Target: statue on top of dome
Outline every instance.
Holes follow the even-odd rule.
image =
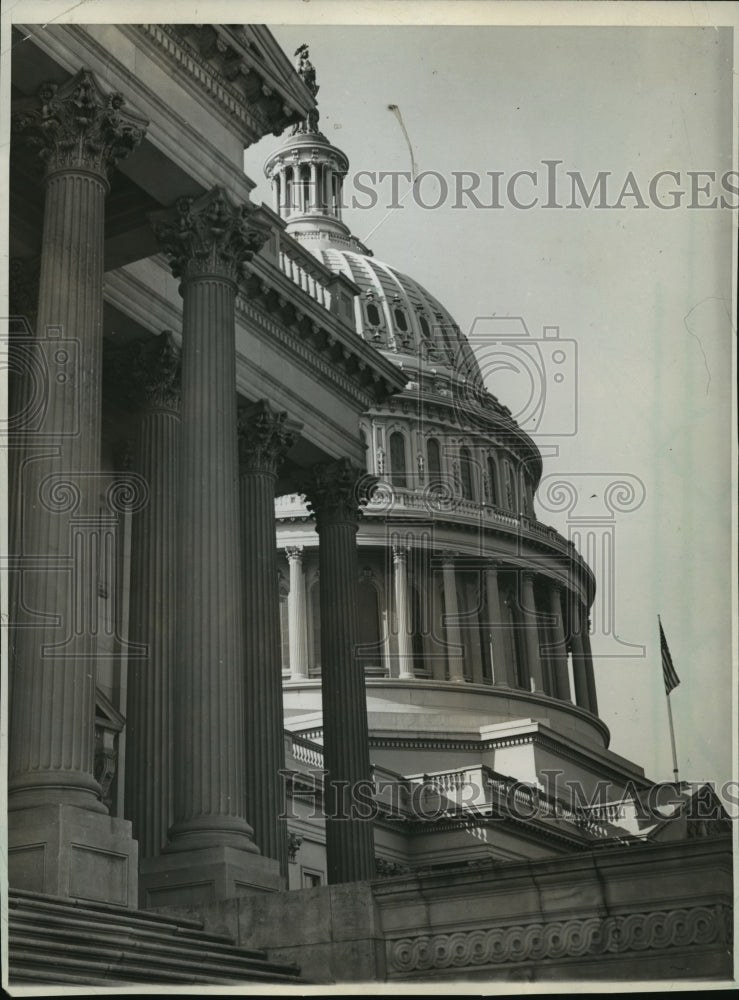
[[[309,44],[303,43],[296,49],[294,54],[298,59],[296,70],[314,99],[320,89],[316,82],[316,76],[315,69],[309,57]],[[315,107],[309,113],[307,118],[295,124],[291,132],[292,135],[310,133],[318,133],[319,111]]]

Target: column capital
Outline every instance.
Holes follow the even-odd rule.
[[[453,550],[442,550],[441,554],[442,566],[445,568],[449,567],[453,567],[455,562],[456,556],[456,552]]]
[[[152,411],[168,410],[178,414],[180,405],[181,369],[181,351],[171,330],[163,330],[160,335],[119,346],[105,346],[105,380],[111,392],[120,392],[133,407],[145,406]]]
[[[289,562],[298,561],[302,561],[304,550],[303,546],[295,545],[297,546],[285,546],[285,554]]]
[[[484,563],[484,568],[488,571],[497,572],[501,571],[505,567],[502,561],[498,559],[493,558],[491,559],[486,559]]]
[[[144,117],[129,109],[124,110],[125,100],[119,92],[105,94],[92,71],[82,69],[70,80],[60,85],[49,81],[40,87],[36,97],[24,99],[17,103],[13,118],[13,131],[25,137],[29,145],[36,148],[47,176],[59,171],[85,170],[98,174],[104,181],[116,163],[130,154],[141,142],[149,123]]]
[[[303,425],[289,418],[287,412],[277,412],[267,400],[262,399],[240,411],[238,417],[239,458],[242,472],[258,472],[276,475],[286,453],[293,444]]]
[[[531,570],[522,570],[520,573],[521,580],[526,583],[530,583],[533,584],[538,574]]]
[[[150,217],[155,234],[169,260],[173,275],[185,281],[198,277],[218,277],[236,283],[244,265],[260,250],[268,238],[271,230],[269,224],[258,209],[251,205],[234,203],[223,187],[217,186],[199,198],[185,197],[178,199],[174,206],[164,211],[152,213]]]
[[[393,543],[392,546],[393,562],[396,564],[401,562],[405,563],[410,553],[410,545],[402,543]]]
[[[367,504],[372,492],[378,481],[376,477],[367,475],[364,470],[344,457],[335,461],[316,465],[307,471],[303,489],[311,511],[316,515],[318,529],[327,524],[349,523],[357,527],[361,508]]]

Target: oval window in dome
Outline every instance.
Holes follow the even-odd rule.
[[[406,332],[408,328],[407,320],[405,314],[401,308],[395,308],[394,313],[395,321],[399,330],[402,332]]]
[[[379,326],[380,322],[380,315],[377,306],[373,303],[368,303],[366,309],[368,321],[372,326]]]
[[[425,339],[430,339],[431,333],[429,325],[426,317],[422,315],[420,318],[420,324],[422,333]]]

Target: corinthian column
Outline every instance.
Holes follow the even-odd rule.
[[[399,669],[398,676],[402,679],[414,678],[412,645],[409,624],[407,565],[408,547],[401,545],[393,545],[393,573],[396,613],[398,664]]]
[[[44,169],[45,194],[36,336],[32,347],[32,367],[39,373],[48,372],[44,404],[26,441],[22,488],[23,501],[22,555],[35,561],[38,568],[23,579],[12,693],[9,758],[10,884],[62,895],[112,900],[135,906],[135,846],[130,837],[130,824],[109,819],[93,769],[96,632],[96,597],[84,592],[83,607],[76,607],[68,570],[74,571],[74,519],[91,529],[97,516],[100,468],[104,215],[109,170],[140,143],[148,122],[125,109],[120,94],[105,94],[91,73],[82,70],[65,85],[44,84],[37,98],[19,104],[13,122],[15,132],[35,145]],[[49,496],[58,501],[62,493],[76,498],[73,503],[48,503]],[[101,865],[110,865],[108,884],[100,877]],[[85,868],[84,851],[93,859]]]
[[[581,611],[581,619],[583,623],[581,638],[583,650],[585,678],[588,695],[588,702],[589,710],[594,714],[598,715],[598,706],[590,638],[590,621],[584,605]]]
[[[370,783],[370,771],[365,683],[361,662],[356,656],[357,634],[358,571],[356,541],[360,505],[367,501],[372,479],[345,459],[311,469],[304,490],[316,517],[319,545],[323,728],[324,736],[326,835],[329,882],[334,883],[374,878],[374,840],[371,820],[360,817],[353,808],[358,783]]]
[[[288,546],[285,551],[289,563],[290,585],[288,600],[289,651],[291,678],[295,681],[309,676],[307,647],[307,624],[305,579],[303,565],[303,546]]]
[[[265,399],[241,411],[239,418],[240,496],[243,584],[243,615],[245,626],[245,698],[247,815],[253,825],[255,839],[263,854],[278,861],[283,879],[287,879],[287,829],[284,817],[284,787],[280,771],[284,766],[283,718],[277,549],[274,502],[278,471],[301,426],[287,418],[287,413],[276,413]]]
[[[464,683],[464,669],[463,650],[459,620],[459,616],[454,557],[453,552],[444,552],[442,565],[443,571],[443,582],[445,622],[444,629],[446,636],[449,676],[449,680],[460,683]]]
[[[251,221],[247,206],[237,207],[219,187],[196,200],[180,199],[173,210],[153,216],[154,229],[169,259],[183,298],[181,421],[176,671],[174,679],[173,821],[164,853],[141,870],[148,906],[182,899],[223,898],[240,893],[244,884],[279,886],[276,863],[250,857],[259,853],[246,817],[245,789],[244,670],[244,640],[240,549],[235,369],[235,298],[242,265],[262,246],[268,234],[265,224]]]
[[[488,564],[485,570],[485,584],[489,633],[492,656],[493,678],[493,684],[502,684],[512,687],[517,686],[514,671],[514,665],[506,654],[505,638],[498,579],[498,564],[493,561]]]
[[[579,600],[576,595],[570,594],[571,610],[571,631],[570,640],[576,705],[590,711],[590,695],[588,684],[582,633],[582,621]]]
[[[180,355],[168,331],[147,344],[137,343],[135,352],[127,352],[127,373],[139,410],[134,451],[134,466],[149,486],[149,504],[132,518],[130,636],[133,642],[144,645],[145,654],[129,658],[125,807],[139,845],[140,857],[150,857],[161,853],[172,819],[171,754],[172,732],[172,674],[175,660],[177,555],[176,502],[179,487]]]
[[[523,619],[527,662],[532,691],[544,693],[543,675],[540,655],[540,648],[533,583],[533,574],[529,572],[521,572],[521,608]]]
[[[555,694],[557,698],[569,701],[571,697],[567,659],[565,623],[561,597],[561,587],[556,583],[552,583],[549,588],[550,612],[555,620],[551,630],[553,641],[552,657],[554,665]]]

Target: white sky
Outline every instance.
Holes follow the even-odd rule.
[[[592,638],[601,714],[612,730],[612,749],[640,763],[653,779],[670,779],[672,767],[657,631],[660,612],[681,684],[672,694],[681,778],[722,781],[731,777],[731,440],[732,286],[731,211],[704,209],[661,210],[649,203],[648,182],[659,169],[679,171],[690,202],[688,170],[714,170],[719,177],[732,167],[732,39],[729,30],[689,28],[350,27],[270,26],[289,55],[305,40],[317,71],[322,130],[351,158],[350,170],[410,170],[410,154],[397,119],[386,106],[399,106],[419,170],[437,170],[453,184],[452,171],[504,171],[504,183],[515,170],[536,170],[543,201],[544,159],[561,159],[563,170],[580,170],[589,188],[600,170],[612,171],[608,201],[615,202],[630,169],[650,206],[646,209],[591,209],[517,210],[502,196],[502,210],[440,208],[427,211],[407,199],[401,209],[386,212],[387,182],[378,209],[345,211],[345,220],[360,239],[378,227],[368,242],[377,257],[414,276],[446,305],[466,333],[477,315],[521,315],[534,337],[547,325],[560,326],[560,337],[577,341],[579,418],[575,436],[539,440],[559,444],[559,456],[545,459],[545,474],[605,474],[608,480],[627,474],[642,481],[646,497],[639,510],[615,515],[615,629],[624,641],[646,647],[646,657],[598,658],[614,647],[601,633]],[[246,152],[246,173],[260,184],[253,197],[272,203],[260,166],[281,140],[269,138]],[[599,494],[584,510],[593,517],[603,510],[603,478],[577,480],[585,495]],[[567,520],[538,506],[539,518],[568,534]],[[515,410],[516,386],[488,385]],[[437,189],[428,180],[421,195],[432,203]],[[519,200],[529,200],[530,186],[521,180]],[[605,569],[593,563],[602,590]],[[559,200],[570,201],[568,182]]]

